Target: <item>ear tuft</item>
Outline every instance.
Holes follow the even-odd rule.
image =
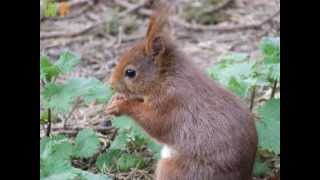
[[[151,46],[151,54],[153,57],[158,56],[158,55],[163,53],[165,50],[164,42],[162,37],[161,36],[157,36],[153,38],[151,42],[152,43]]]
[[[145,46],[146,53],[154,56],[158,55],[165,50],[165,45],[164,38],[168,39],[170,35],[170,24],[168,19],[169,13],[170,8],[164,3],[158,3],[153,13],[150,17],[150,20],[145,39],[146,39],[146,48]]]

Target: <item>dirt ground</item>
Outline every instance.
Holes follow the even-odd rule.
[[[68,49],[82,56],[81,63],[75,71],[67,76],[77,76],[84,77],[93,76],[101,80],[106,80],[115,64],[117,59],[122,52],[136,42],[142,39],[147,27],[149,8],[147,5],[143,5],[143,0],[70,0],[69,3],[71,7],[70,12],[67,16],[61,17],[45,18],[43,15],[40,21],[40,50],[41,54],[45,54],[54,59],[56,59],[62,50]],[[203,0],[199,1],[189,0],[176,0],[170,1],[176,10],[175,19],[172,23],[174,37],[179,45],[200,68],[204,70],[214,64],[220,55],[230,52],[244,52],[248,53],[253,57],[257,55],[258,49],[258,43],[263,36],[280,36],[280,19],[279,14],[280,4],[280,0],[234,0],[229,3],[218,11],[213,12],[223,14],[219,21],[214,24],[208,25],[201,25],[190,22],[186,25],[185,10],[183,7],[190,6],[196,8],[206,1],[214,2],[211,0]],[[68,127],[92,127],[107,120],[103,113],[104,105],[98,105],[92,104],[88,106],[82,106],[75,110],[68,121]],[[117,28],[110,28],[110,21],[111,17],[117,17],[120,21],[115,23]],[[62,123],[55,123],[54,128],[62,127]],[[229,0],[216,0],[218,5]],[[227,27],[222,30],[218,27]],[[118,8],[120,12],[114,12]]]

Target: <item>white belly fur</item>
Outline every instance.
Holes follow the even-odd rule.
[[[174,156],[175,152],[176,151],[171,148],[165,145],[164,145],[161,151],[161,157],[162,159],[166,158],[170,158]]]

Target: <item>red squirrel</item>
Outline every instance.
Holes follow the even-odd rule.
[[[248,108],[241,103],[240,99],[211,79],[203,72],[197,68],[179,48],[176,43],[170,35],[169,16],[165,8],[160,8],[151,15],[145,39],[135,45],[121,56],[109,80],[111,86],[117,93],[110,102],[105,110],[107,114],[116,116],[125,115],[132,117],[149,135],[164,146],[162,153],[162,159],[158,162],[155,174],[156,180],[252,180],[252,173],[257,147],[257,134],[254,119]]]

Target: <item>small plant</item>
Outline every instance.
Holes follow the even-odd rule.
[[[97,167],[102,171],[106,170],[113,171],[117,170],[121,172],[125,172],[128,171],[132,168],[141,168],[145,167],[146,161],[142,156],[131,153],[127,153],[130,146],[133,146],[135,150],[143,149],[145,147],[152,151],[156,158],[160,158],[160,150],[161,146],[154,142],[134,121],[130,118],[126,116],[121,116],[113,119],[113,126],[118,128],[118,133],[116,137],[112,143],[108,151],[104,153],[99,156],[96,162]]]
[[[46,110],[40,113],[41,118],[40,120],[41,124],[47,125],[47,130],[45,135],[50,136],[51,120],[54,114],[60,113],[66,115],[65,121],[69,118],[74,109],[82,102],[86,104],[93,102],[101,103],[105,103],[112,95],[112,91],[100,81],[94,78],[71,78],[66,80],[62,83],[57,83],[56,80],[60,75],[73,71],[75,67],[80,61],[80,57],[77,55],[68,51],[64,51],[60,56],[58,60],[54,63],[46,56],[42,56],[40,59],[40,71],[41,91],[40,96],[42,105]]]
[[[44,180],[53,180],[60,179],[73,180],[77,179],[82,180],[107,180],[111,178],[101,174],[96,174],[73,167],[71,161],[72,159],[77,158],[86,159],[92,157],[100,147],[100,142],[93,130],[89,129],[85,129],[79,132],[73,144],[69,139],[62,135],[50,135],[52,119],[55,119],[57,114],[67,115],[64,124],[70,116],[75,108],[82,103],[87,104],[92,102],[101,103],[106,103],[110,98],[112,94],[112,91],[100,81],[94,78],[70,78],[59,83],[56,81],[59,76],[74,70],[76,65],[80,62],[80,57],[77,55],[68,51],[64,51],[56,62],[52,62],[47,56],[40,57],[40,78],[41,84],[40,91],[41,105],[45,110],[41,112],[40,119],[40,125],[47,126],[46,131],[46,137],[43,137],[40,141],[40,177]]]
[[[88,158],[94,155],[100,147],[100,143],[98,138],[93,130],[89,129],[83,129],[77,136],[74,143],[71,143],[68,138],[62,135],[56,135],[49,137],[45,137],[40,140],[40,176],[41,180],[58,180],[56,179],[71,180],[77,179],[86,180],[111,180],[111,178],[101,174],[96,174],[73,167],[71,161],[72,158]]]
[[[210,76],[241,97],[245,99],[250,99],[250,109],[253,110],[257,89],[267,87],[272,90],[270,96],[257,110],[259,118],[256,124],[259,140],[259,147],[254,171],[255,175],[260,176],[267,174],[270,170],[270,163],[269,159],[274,157],[280,154],[280,98],[274,98],[276,90],[280,84],[280,38],[263,38],[260,44],[260,49],[262,56],[262,58],[258,60],[250,60],[246,54],[238,53],[234,53],[221,58],[218,64],[208,70]]]

